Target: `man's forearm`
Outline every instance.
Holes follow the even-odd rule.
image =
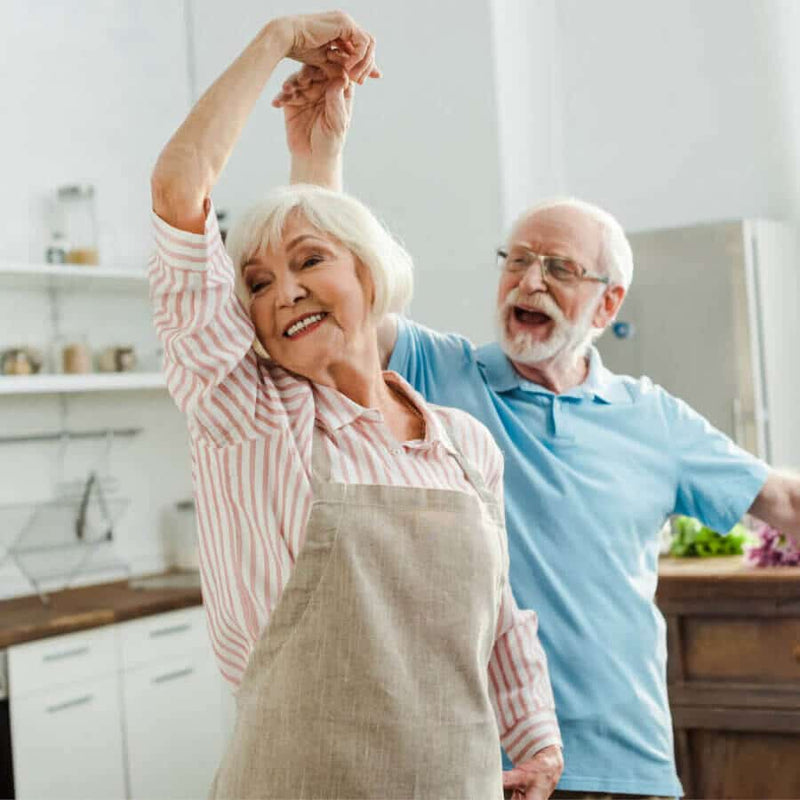
[[[339,192],[343,189],[343,164],[341,155],[332,159],[304,159],[292,156],[291,163],[290,182],[294,184],[301,183],[313,184]]]

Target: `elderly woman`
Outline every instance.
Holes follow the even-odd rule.
[[[208,196],[271,72],[281,58],[290,57],[337,72],[322,109],[308,127],[342,124],[352,84],[376,76],[373,40],[344,15],[336,13],[271,21],[200,100],[158,158],[152,181],[156,253],[149,269],[156,325],[164,345],[168,385],[190,428],[204,598],[212,640],[221,672],[237,691],[237,724],[212,788],[213,798],[497,798],[502,792],[499,741],[520,762],[560,740],[534,613],[518,611],[508,587],[500,454],[484,427],[461,412],[429,406],[397,374],[381,372],[376,330],[382,316],[407,304],[412,282],[410,258],[365,207],[350,197],[310,185],[278,190],[244,216],[223,246]],[[526,797],[546,797],[547,792],[532,785]]]

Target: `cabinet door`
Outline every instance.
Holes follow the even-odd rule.
[[[150,800],[155,797],[168,797],[174,800],[206,797],[217,766],[221,759],[229,728],[219,674],[211,654],[205,649],[181,658],[173,658],[127,672],[124,676],[124,709],[131,794],[133,800]]]
[[[103,798],[107,800],[122,800],[125,796],[124,761],[117,674],[106,677],[89,679],[52,690],[47,690],[21,698],[12,697],[10,706],[15,787],[18,800],[30,800]]]

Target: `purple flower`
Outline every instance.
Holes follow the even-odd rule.
[[[756,543],[745,548],[745,560],[751,565],[760,567],[769,566],[800,566],[800,550],[790,538],[763,522],[754,532]]]

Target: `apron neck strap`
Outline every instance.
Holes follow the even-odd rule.
[[[313,428],[312,441],[311,477],[313,483],[330,483],[332,471],[328,449],[325,445],[325,439],[329,436],[324,430],[315,423]]]
[[[493,493],[489,491],[479,470],[462,453],[459,447],[455,443],[452,431],[445,422],[443,426],[447,439],[446,446],[451,456],[458,464],[468,481],[473,487],[483,502],[492,506],[496,505],[497,501]],[[313,429],[312,442],[311,475],[312,485],[319,487],[331,483],[332,470],[328,447],[325,446],[325,440],[329,436],[321,427],[315,424]]]
[[[496,498],[488,489],[480,472],[472,463],[469,459],[465,457],[456,443],[453,434],[452,430],[443,420],[443,426],[448,440],[447,443],[448,449],[451,455],[456,461],[467,479],[484,502],[490,505],[496,505]]]

